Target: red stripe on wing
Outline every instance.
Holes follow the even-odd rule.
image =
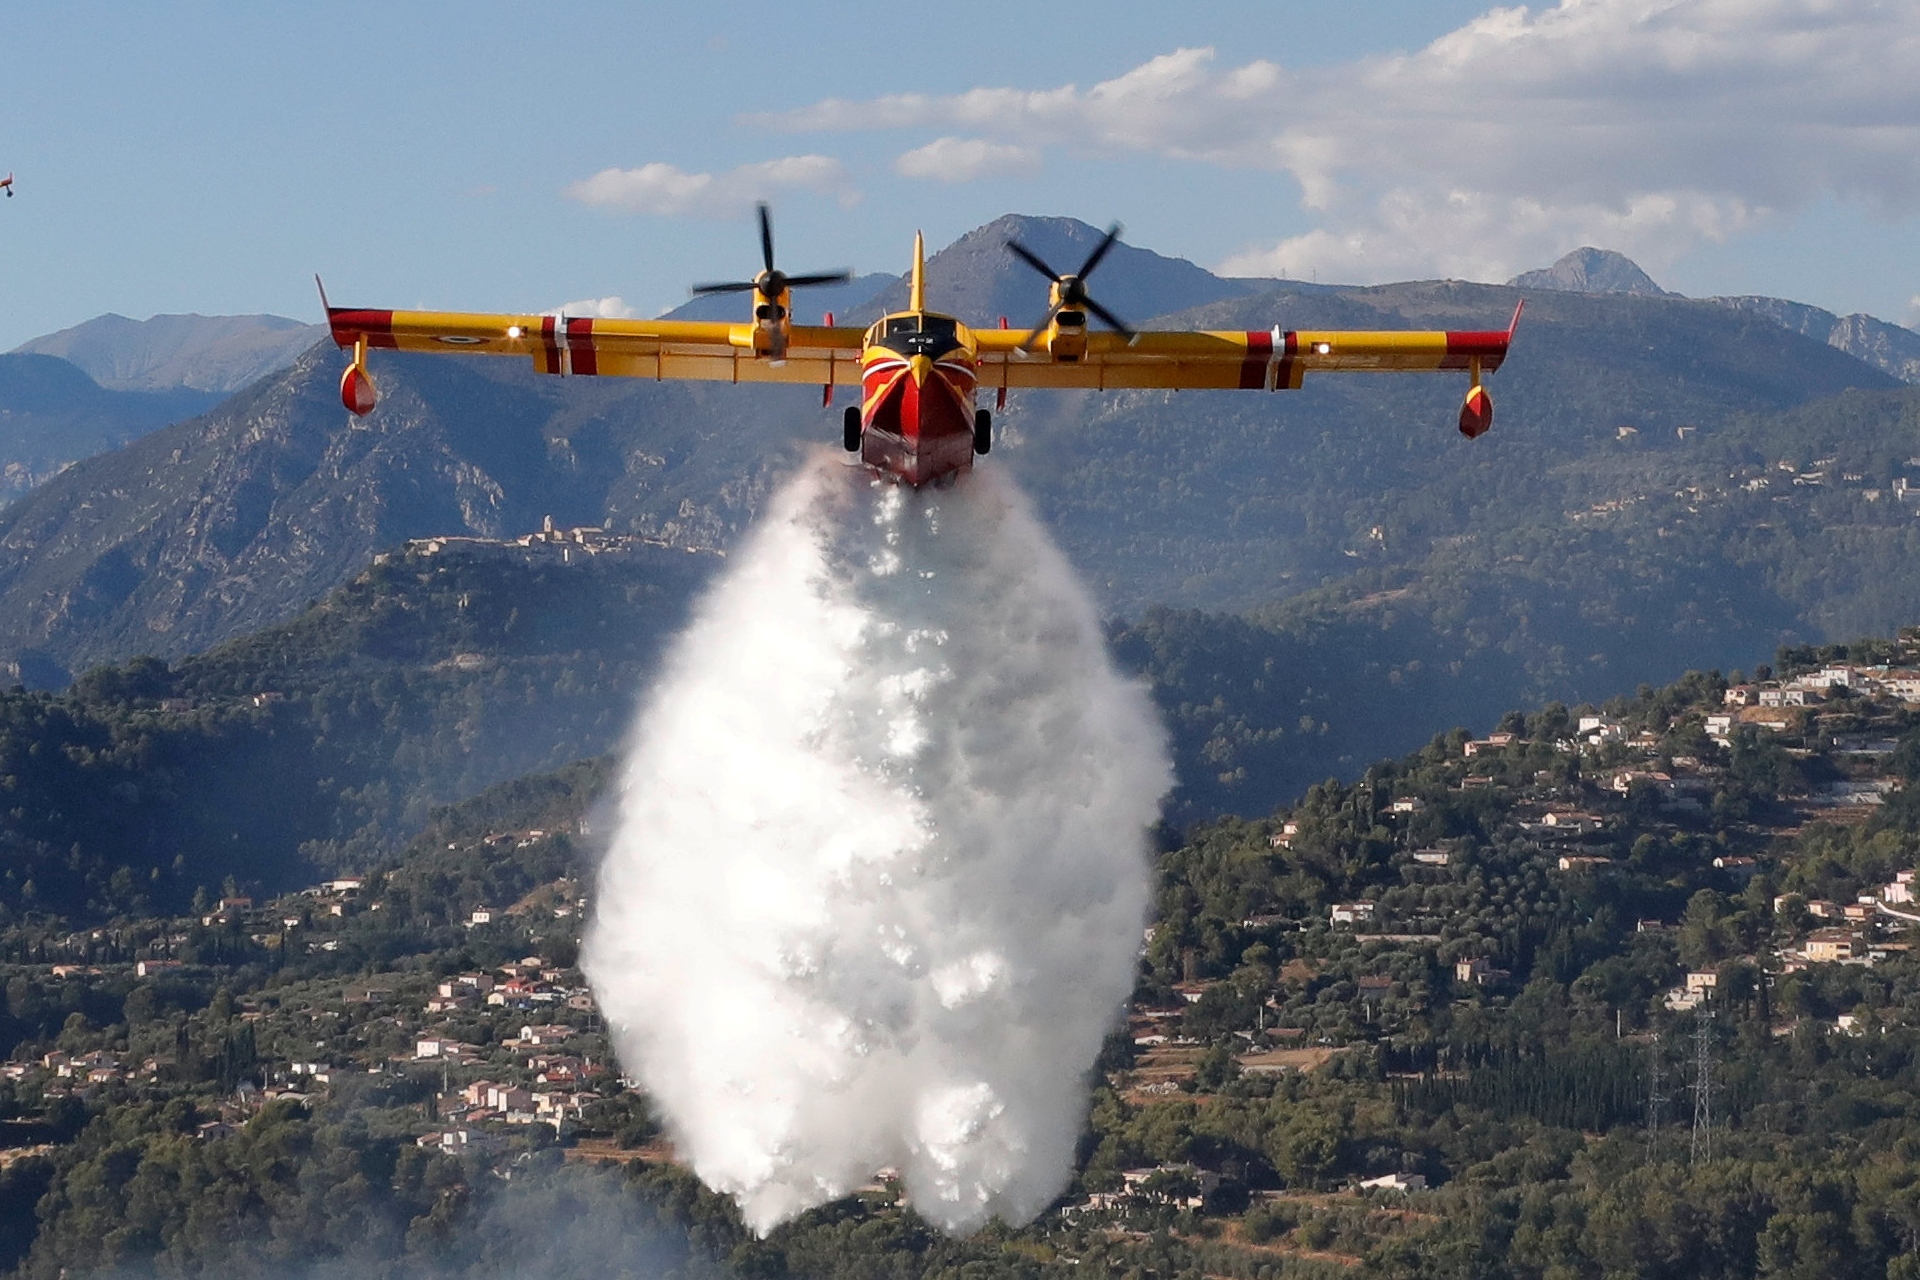
[[[1479,358],[1483,372],[1492,372],[1499,368],[1507,352],[1511,335],[1509,331],[1447,331],[1446,336],[1447,351],[1439,367],[1446,369],[1467,369],[1472,359]]]
[[[391,348],[396,345],[392,332],[394,311],[388,310],[329,308],[328,323],[334,341],[342,348],[353,346],[363,335],[370,346]]]
[[[597,362],[596,353],[592,342],[593,320],[589,318],[568,318],[567,323],[567,339],[570,361],[570,371],[575,374],[591,376],[597,374]]]
[[[1262,389],[1266,384],[1267,367],[1273,353],[1273,337],[1271,331],[1248,331],[1246,335],[1247,351],[1241,367],[1239,385],[1240,389]]]

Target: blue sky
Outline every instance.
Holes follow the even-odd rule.
[[[17,173],[18,198],[0,203],[0,349],[99,314],[272,312],[317,319],[310,275],[323,273],[336,300],[366,305],[533,309],[611,296],[639,315],[676,305],[688,282],[751,270],[756,249],[745,211],[758,194],[774,199],[783,267],[902,270],[916,226],[937,245],[1009,210],[1125,221],[1130,242],[1234,271],[1367,281],[1438,275],[1499,279],[1586,242],[1629,251],[1666,285],[1692,294],[1766,292],[1910,322],[1920,302],[1920,5],[1869,0],[1589,0],[1512,12],[1448,0],[1350,0],[1342,4],[879,5],[21,5],[0,12],[0,169]]]

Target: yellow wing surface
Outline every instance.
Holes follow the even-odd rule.
[[[373,398],[363,370],[367,348],[521,356],[547,374],[825,385],[860,383],[864,328],[792,325],[783,361],[768,358],[768,331],[755,324],[327,308],[329,323],[335,342],[356,352],[342,390],[352,408],[355,385],[366,384],[365,409]],[[1287,331],[1282,329],[1208,332],[1060,333],[1032,351],[1021,350],[1024,333],[1008,330],[973,330],[981,388],[1183,389],[1297,389],[1308,372],[1464,370],[1473,376],[1472,394],[1479,394],[1479,376],[1500,368],[1512,337],[1513,325],[1501,331]]]
[[[1084,336],[1084,350],[1072,359],[1044,349],[1029,353],[1019,349],[1025,334],[1006,330],[977,331],[981,387],[1030,387],[1297,390],[1307,372],[1463,370],[1492,373],[1504,360],[1512,331],[1340,331],[1285,331],[1276,327],[1267,331],[1140,332],[1130,340],[1119,333],[1095,332]]]
[[[756,325],[687,321],[649,321],[528,315],[351,309],[327,307],[332,338],[342,347],[502,355],[529,358],[537,371],[556,374],[812,384],[858,384],[864,330],[847,327],[791,326],[785,360],[773,362],[756,345]]]

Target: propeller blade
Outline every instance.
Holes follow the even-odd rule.
[[[853,278],[852,271],[829,272],[787,277],[786,282],[789,287],[800,287],[847,283]]]
[[[1132,329],[1097,301],[1089,297],[1084,300],[1084,305],[1114,330],[1120,333],[1132,342],[1136,335]]]
[[[1005,242],[1007,248],[1019,258],[1052,281],[1058,282],[1062,278],[1043,260],[1016,241],[1009,239]]]
[[[1110,226],[1104,238],[1089,256],[1077,274],[1083,278],[1087,277],[1106,255],[1116,241],[1122,229],[1121,224],[1117,222]]]
[[[1031,351],[1037,342],[1040,336],[1044,333],[1064,304],[1055,304],[1044,314],[1042,318],[1027,335],[1020,344],[1020,351]]]
[[[754,291],[758,287],[755,281],[718,282],[696,285],[691,288],[691,294],[698,295]]]
[[[760,202],[757,206],[764,266],[770,273],[774,268],[774,252],[770,218],[770,208],[766,202]]]

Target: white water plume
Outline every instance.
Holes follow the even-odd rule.
[[[639,722],[582,959],[624,1063],[659,1104],[678,1152],[710,1186],[733,1195],[757,1232],[867,1183],[881,1167],[898,1169],[915,1209],[950,1232],[1035,1216],[1064,1187],[1085,1109],[1085,1076],[1130,989],[1149,894],[1146,831],[1172,778],[1162,730],[1143,689],[1112,668],[1092,603],[1018,491],[993,467],[945,491],[911,491],[821,457],[781,492],[682,635]]]

